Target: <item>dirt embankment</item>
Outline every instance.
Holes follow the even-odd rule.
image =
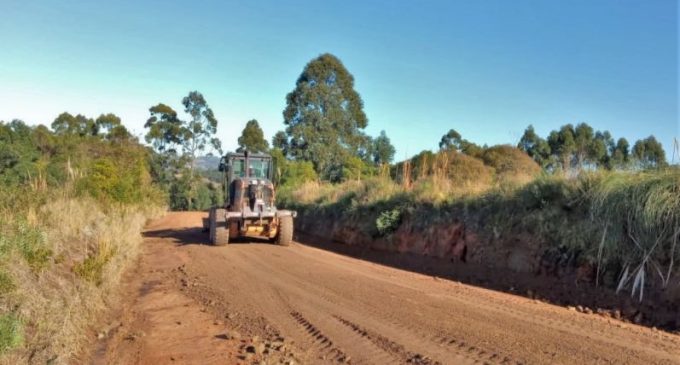
[[[680,336],[533,300],[437,277],[397,269],[297,243],[284,247],[261,242],[241,242],[222,247],[206,246],[207,236],[200,230],[203,213],[173,213],[150,225],[145,233],[144,252],[138,271],[130,275],[126,308],[119,316],[117,326],[101,336],[95,364],[339,364],[542,364],[605,363],[628,364],[680,364]],[[407,255],[373,251],[364,254],[370,260],[375,254],[405,265],[418,263]],[[318,240],[317,245],[339,250],[350,247]]]
[[[347,247],[332,245],[323,247],[360,258],[430,275],[435,275],[490,288],[571,307],[583,312],[597,312],[601,315],[672,331],[680,331],[680,277],[676,276],[666,290],[648,290],[642,302],[632,298],[627,292],[615,293],[611,283],[595,282],[595,268],[590,265],[577,263],[572,256],[551,249],[528,234],[509,236],[496,235],[492,236],[478,234],[460,221],[452,221],[446,224],[434,223],[423,228],[406,217],[394,232],[382,237],[375,237],[365,233],[365,222],[353,224],[351,220],[317,214],[306,216],[303,208],[296,222],[296,227],[304,243],[319,246],[319,237],[328,238]]]

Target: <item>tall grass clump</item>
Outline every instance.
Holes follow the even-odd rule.
[[[103,206],[93,198],[58,199],[39,207],[17,214],[4,213],[5,219],[0,226],[0,244],[3,252],[0,256],[0,290],[4,291],[0,304],[1,326],[13,328],[14,340],[0,339],[0,364],[37,363],[57,359],[59,363],[67,362],[81,351],[89,325],[95,324],[97,316],[110,305],[124,271],[138,255],[142,229],[147,219],[160,214],[160,208],[123,205]]]
[[[598,245],[598,267],[606,268],[613,266],[621,271],[617,289],[631,288],[631,295],[636,295],[642,299],[646,282],[650,281],[650,275],[657,278],[663,287],[667,287],[673,276],[680,253],[677,244],[680,233],[680,171],[671,169],[662,171],[635,173],[617,173],[603,174],[590,192],[590,201],[593,221],[601,227],[601,239]]]

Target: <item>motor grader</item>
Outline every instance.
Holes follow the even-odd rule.
[[[287,210],[278,210],[275,205],[275,190],[272,180],[273,169],[271,156],[266,154],[259,154],[246,152],[240,153],[229,153],[220,159],[219,169],[223,174],[224,179],[225,201],[221,206],[212,207],[209,212],[209,216],[206,222],[212,244],[219,246],[227,245],[231,240],[241,237],[256,237],[268,239],[272,242],[284,246],[289,245],[293,238],[293,220],[296,216],[296,212]]]

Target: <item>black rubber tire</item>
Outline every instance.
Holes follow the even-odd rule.
[[[217,209],[211,210],[210,221],[210,229],[211,243],[216,246],[224,246],[229,244],[229,229],[227,225],[226,216],[226,209]]]
[[[214,240],[215,224],[215,208],[210,208],[209,213],[207,228],[207,229],[209,233],[209,244],[213,244]]]
[[[293,221],[293,216],[283,216],[279,218],[279,231],[275,240],[276,244],[283,246],[289,246],[293,239],[293,232],[294,228]]]

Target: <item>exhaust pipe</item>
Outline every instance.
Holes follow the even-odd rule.
[[[245,177],[249,179],[250,177],[250,171],[249,158],[249,154],[248,150],[246,150],[244,151],[245,161]]]

